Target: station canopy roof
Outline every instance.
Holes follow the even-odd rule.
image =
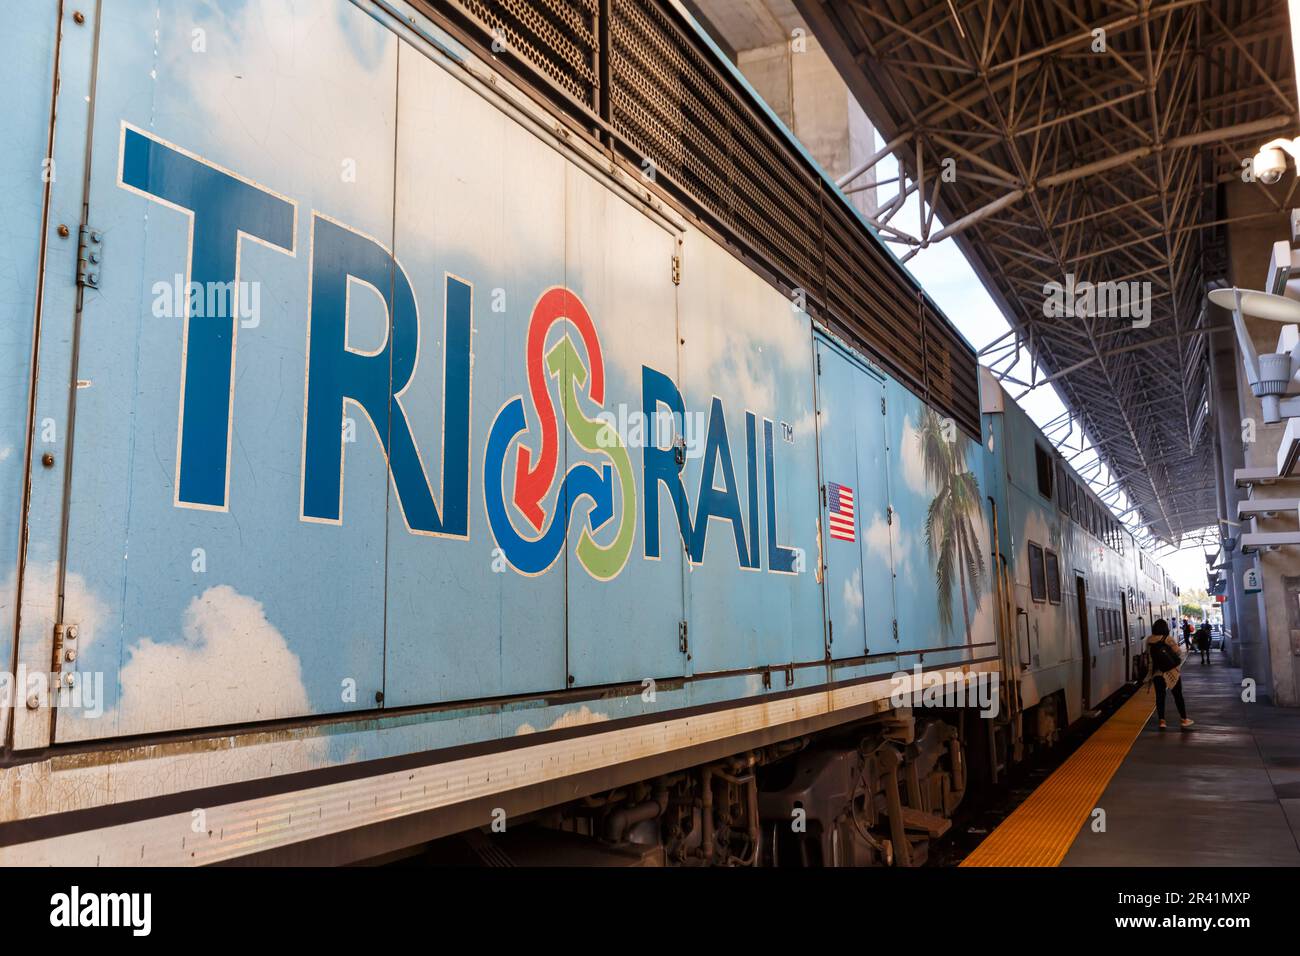
[[[798,9],[879,131],[902,171],[904,195],[922,196],[920,234],[908,235],[890,221],[901,204],[880,209],[874,223],[903,257],[953,234],[1012,324],[1012,333],[985,349],[981,360],[999,372],[1012,395],[1053,381],[1070,411],[1054,431],[1086,433],[1150,536],[1170,543],[1217,521],[1216,472],[1209,404],[1206,286],[1227,275],[1222,184],[1241,179],[1243,164],[1267,139],[1298,132],[1287,4],[1278,0],[795,0]],[[1112,314],[1046,315],[1043,307],[1055,284],[1066,290],[1073,283],[1110,283]],[[1295,176],[1267,193],[1280,221],[1292,204]],[[1149,296],[1149,326],[1123,297],[1136,281]],[[1010,371],[1027,349],[1036,366],[1027,381]],[[956,176],[943,177],[945,159]]]

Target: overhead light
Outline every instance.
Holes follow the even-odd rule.
[[[1212,290],[1209,295],[1211,303],[1233,312],[1237,307],[1237,300],[1239,295],[1241,311],[1250,316],[1288,324],[1300,322],[1300,301],[1260,291],[1231,288]]]
[[[1300,302],[1281,296],[1254,290],[1234,289],[1216,289],[1207,294],[1211,303],[1231,312],[1247,378],[1255,395],[1262,400],[1265,424],[1276,424],[1286,417],[1300,416],[1300,399],[1281,401],[1291,389],[1293,380],[1300,369],[1300,344],[1288,352],[1258,354],[1244,322],[1244,315],[1289,325],[1300,324]]]

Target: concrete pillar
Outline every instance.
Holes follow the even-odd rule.
[[[1219,491],[1220,516],[1230,522],[1236,522],[1237,503],[1247,495],[1234,484],[1234,472],[1245,460],[1243,446],[1237,371],[1239,358],[1235,337],[1230,333],[1218,333],[1211,337],[1209,345],[1211,385],[1211,404],[1213,411],[1220,486]],[[1255,596],[1245,596],[1242,586],[1243,574],[1255,561],[1235,550],[1229,554],[1228,583],[1224,608],[1225,621],[1232,636],[1229,659],[1242,667],[1243,675],[1255,679],[1259,699],[1266,702],[1272,700],[1272,683],[1266,634],[1261,625]],[[1229,324],[1232,318],[1225,313],[1212,318],[1211,325]],[[1228,535],[1239,536],[1242,529],[1231,524],[1220,526]]]
[[[1240,594],[1239,612],[1249,619],[1243,627],[1256,629],[1267,652],[1268,684],[1274,704],[1300,707],[1300,622],[1293,588],[1300,583],[1290,579],[1300,576],[1300,556],[1295,548],[1284,548],[1252,559],[1238,555],[1234,561],[1234,594]],[[1289,241],[1287,217],[1280,212],[1275,216],[1229,225],[1230,280],[1239,287],[1259,289],[1265,286],[1270,252],[1275,241]],[[1242,441],[1239,459],[1225,453],[1225,470],[1230,477],[1232,467],[1274,467],[1284,425],[1264,425],[1261,404],[1247,384],[1234,343],[1234,363],[1239,429],[1244,430],[1246,422],[1253,422],[1254,441]],[[1268,196],[1282,197],[1290,184],[1287,179],[1273,187],[1236,182],[1226,186],[1227,214],[1229,218],[1272,211]],[[1247,329],[1256,348],[1260,353],[1276,351],[1281,324],[1247,318]],[[1255,490],[1256,496],[1289,497],[1300,495],[1300,477]],[[1262,575],[1262,592],[1250,597],[1241,593],[1241,575],[1255,560]],[[1296,514],[1256,522],[1258,531],[1290,530],[1296,528]],[[1259,659],[1254,665],[1263,676],[1265,662]],[[1262,676],[1258,681],[1261,693],[1266,685]],[[1251,529],[1243,526],[1237,533]],[[1289,294],[1300,297],[1294,289]]]
[[[786,124],[816,161],[836,180],[875,154],[875,130],[824,51],[798,15],[791,0],[711,0],[707,3],[688,3],[688,7],[776,115]],[[863,215],[874,216],[877,210],[874,169],[844,187],[852,203]]]

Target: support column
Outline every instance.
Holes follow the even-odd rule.
[[[1295,575],[1298,557],[1294,547],[1254,556],[1234,554],[1232,582],[1244,628],[1258,635],[1259,649],[1250,658],[1256,679],[1261,698],[1267,689],[1274,704],[1300,707],[1300,630],[1293,630],[1286,578]],[[1233,467],[1274,467],[1285,425],[1265,425],[1260,401],[1254,396],[1241,370],[1241,357],[1234,341],[1232,350],[1240,453],[1228,455],[1231,444],[1225,444],[1225,478],[1230,482]],[[1263,289],[1272,247],[1278,241],[1289,241],[1287,216],[1280,212],[1275,216],[1234,223],[1229,228],[1230,281],[1241,288]],[[1225,187],[1228,217],[1273,211],[1270,196],[1280,201],[1289,185],[1285,179],[1274,187],[1234,182]],[[1246,318],[1247,331],[1260,354],[1276,351],[1281,325],[1275,322]],[[1300,478],[1291,478],[1266,487],[1256,486],[1255,497],[1291,497],[1300,494]],[[1296,514],[1256,520],[1257,531],[1268,531],[1295,528]],[[1242,573],[1251,566],[1259,567],[1263,588],[1257,596],[1242,593]],[[1254,441],[1241,441],[1241,432],[1252,427]],[[1290,297],[1300,298],[1300,284],[1288,288]],[[1251,530],[1249,521],[1233,533]],[[1235,504],[1229,517],[1235,521]],[[1235,407],[1225,401],[1224,408]],[[1243,670],[1246,660],[1243,646]]]
[[[687,6],[759,95],[834,180],[871,158],[876,153],[875,128],[810,30],[796,11],[792,0],[711,0],[707,4],[688,1]],[[877,214],[875,173],[872,169],[844,187],[851,202],[864,216]]]

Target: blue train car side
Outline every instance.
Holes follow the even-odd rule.
[[[57,2],[0,13],[0,67],[25,94],[0,160],[20,185],[0,235],[4,349],[0,397],[0,549],[4,642],[11,650],[0,765],[0,863],[163,864],[373,859],[464,832],[539,829],[596,862],[919,864],[968,788],[1125,686],[1145,624],[1169,603],[1168,586],[994,384],[986,383],[982,436],[968,432],[819,320],[597,138],[575,135],[523,83],[424,9],[393,0],[327,3],[178,1],[167,6],[104,0],[78,24]],[[793,809],[816,807],[810,829],[786,833]],[[1057,483],[1042,492],[1040,454]]]

